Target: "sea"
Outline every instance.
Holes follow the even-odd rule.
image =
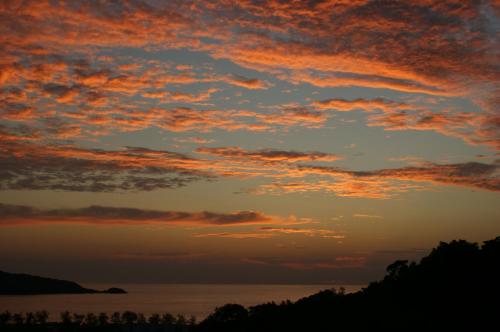
[[[0,295],[0,312],[7,310],[12,313],[48,310],[50,321],[59,321],[61,312],[68,311],[74,313],[84,314],[92,312],[97,314],[103,312],[110,314],[117,311],[121,312],[129,310],[139,313],[143,313],[146,317],[154,313],[161,314],[167,312],[174,315],[181,314],[187,317],[195,316],[198,321],[202,320],[216,308],[228,303],[236,303],[246,306],[250,306],[273,301],[278,303],[287,300],[294,301],[326,289],[345,287],[346,292],[354,292],[361,289],[364,285],[252,285],[230,284],[82,284],[83,287],[102,290],[111,287],[118,287],[126,290],[128,294],[80,294],[42,295]]]

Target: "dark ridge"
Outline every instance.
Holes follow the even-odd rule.
[[[387,267],[387,273],[383,280],[372,283],[367,287],[356,293],[346,294],[341,290],[325,290],[295,302],[267,303],[247,308],[236,304],[229,304],[217,309],[197,326],[199,331],[208,332],[309,331],[479,331],[499,330],[500,322],[500,236],[485,242],[482,246],[462,240],[456,240],[449,243],[442,242],[418,263],[401,260],[395,262]]]
[[[98,293],[121,294],[126,293],[125,290],[118,288],[111,288],[107,290],[100,291],[92,289],[85,288],[76,283],[71,281],[48,278],[25,274],[9,273],[0,271],[0,295],[25,295],[48,294],[89,294]]]

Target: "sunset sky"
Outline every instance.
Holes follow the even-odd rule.
[[[0,269],[89,282],[352,283],[365,283],[383,276],[386,265],[397,259],[418,259],[440,242],[460,238],[480,242],[500,235],[500,5],[497,1],[431,0],[407,1],[328,0],[320,1],[238,0],[162,1],[157,0],[99,1],[12,1],[0,1]]]

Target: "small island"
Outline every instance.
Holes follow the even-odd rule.
[[[30,275],[26,274],[11,273],[0,271],[0,295],[27,295],[50,294],[95,294],[99,293],[104,294],[123,294],[127,293],[125,290],[115,287],[100,291],[83,287],[75,282],[69,281]]]

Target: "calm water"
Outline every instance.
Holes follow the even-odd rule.
[[[49,311],[51,320],[58,320],[60,313],[67,310],[71,312],[84,313],[92,312],[97,313],[130,310],[148,315],[155,313],[169,312],[174,314],[195,315],[198,320],[202,319],[216,307],[229,303],[237,303],[247,306],[270,301],[278,302],[289,299],[293,301],[321,290],[341,286],[329,285],[213,285],[171,284],[83,284],[84,287],[96,289],[106,289],[112,286],[120,287],[128,291],[128,294],[115,295],[111,294],[48,295],[20,296],[0,296],[0,311],[22,312],[42,310]],[[358,291],[362,286],[356,285],[343,285],[347,292]]]

